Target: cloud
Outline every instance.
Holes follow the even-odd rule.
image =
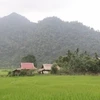
[[[24,12],[29,12],[33,11],[42,12],[47,12],[54,11],[55,10],[69,5],[72,0],[0,0],[0,9],[3,9],[5,11],[9,11]]]

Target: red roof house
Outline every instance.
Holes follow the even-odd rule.
[[[21,63],[21,64],[20,68],[15,69],[14,71],[13,69],[13,73],[15,76],[19,76],[21,72],[21,70],[25,69],[28,70],[33,70],[38,69],[33,65],[35,64],[31,63],[25,62],[26,63]]]
[[[33,63],[21,63],[21,69],[36,69],[36,68]]]

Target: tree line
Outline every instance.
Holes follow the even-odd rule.
[[[69,50],[68,51],[66,55],[64,56],[60,56],[56,61],[56,63],[60,66],[61,66],[62,69],[60,73],[71,74],[87,74],[85,73],[90,74],[96,74],[100,73],[100,60],[96,52],[94,55],[95,56],[90,56],[86,51],[82,53],[83,52],[80,52],[78,48],[73,52]]]

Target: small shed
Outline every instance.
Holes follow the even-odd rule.
[[[39,73],[43,74],[47,74],[50,73],[50,72],[52,68],[53,64],[43,64],[41,68],[39,69]],[[57,65],[58,71],[60,69],[59,65],[58,67]]]

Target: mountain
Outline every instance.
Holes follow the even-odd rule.
[[[51,63],[61,55],[65,55],[68,49],[69,50],[75,50],[76,48],[80,48],[81,51],[88,51],[92,56],[96,51],[99,55],[100,53],[100,49],[99,51],[100,43],[100,32],[95,31],[94,29],[86,26],[79,22],[65,22],[60,19],[56,17],[49,17],[42,20],[37,23],[30,22],[27,18],[16,13],[13,13],[9,15],[2,18],[0,18],[0,66],[3,67],[9,67],[13,66],[18,67],[20,63],[22,57],[27,55],[28,54],[32,54],[37,57],[36,58],[39,66],[40,65],[43,63]]]

